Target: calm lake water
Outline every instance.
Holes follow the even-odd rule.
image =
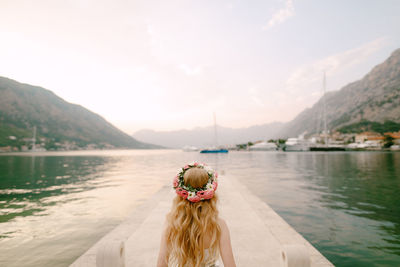
[[[400,153],[368,152],[340,152],[336,153],[312,152],[307,153],[263,152],[231,152],[225,155],[208,155],[170,150],[131,150],[127,151],[61,152],[26,155],[0,155],[0,266],[68,266],[102,236],[121,222],[139,205],[148,199],[164,185],[170,183],[178,168],[188,162],[196,160],[207,163],[220,171],[224,171],[226,179],[233,175],[240,179],[250,190],[273,208],[290,224],[337,266],[400,266]]]

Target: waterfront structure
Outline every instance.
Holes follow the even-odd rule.
[[[219,180],[220,214],[229,224],[233,252],[237,266],[257,267],[262,266],[298,266],[321,267],[333,267],[332,263],[328,260],[314,247],[284,220],[268,205],[252,193],[238,180],[234,177],[227,177],[221,176]],[[73,263],[70,267],[95,267],[97,259],[103,259],[107,256],[117,262],[119,254],[123,254],[122,260],[118,261],[128,266],[155,266],[162,232],[165,215],[169,212],[175,192],[168,187],[163,188],[148,201],[141,206],[124,222],[104,237]],[[282,254],[293,259],[293,257],[309,260],[307,265],[285,265]],[[295,247],[296,251],[290,255],[288,247]],[[97,266],[113,266],[111,265],[100,265],[97,261]],[[123,253],[119,252],[122,244]]]

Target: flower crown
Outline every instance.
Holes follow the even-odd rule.
[[[202,200],[210,199],[213,197],[218,185],[217,181],[218,173],[213,170],[205,164],[195,162],[187,165],[180,169],[178,173],[175,177],[173,183],[173,187],[176,193],[183,198],[188,200],[194,203],[198,202]],[[207,184],[201,188],[193,188],[192,186],[184,184],[184,176],[185,172],[192,168],[198,168],[205,169],[209,177]]]

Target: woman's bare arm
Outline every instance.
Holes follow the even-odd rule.
[[[166,235],[165,228],[164,230],[161,237],[160,248],[157,263],[157,267],[168,267],[168,264],[166,260],[167,258],[167,250]]]
[[[219,219],[219,223],[221,230],[220,248],[220,252],[223,263],[225,267],[236,267],[236,266],[233,254],[232,249],[230,238],[230,235],[228,227],[226,223],[223,219]]]

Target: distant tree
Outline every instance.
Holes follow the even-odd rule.
[[[395,139],[389,135],[385,135],[384,138],[384,148],[388,148],[392,146],[394,144],[393,140]]]
[[[241,150],[244,149],[248,148],[247,147],[247,144],[238,144],[236,145],[237,149]]]
[[[249,146],[253,146],[254,144],[253,143],[249,141],[247,144]]]

